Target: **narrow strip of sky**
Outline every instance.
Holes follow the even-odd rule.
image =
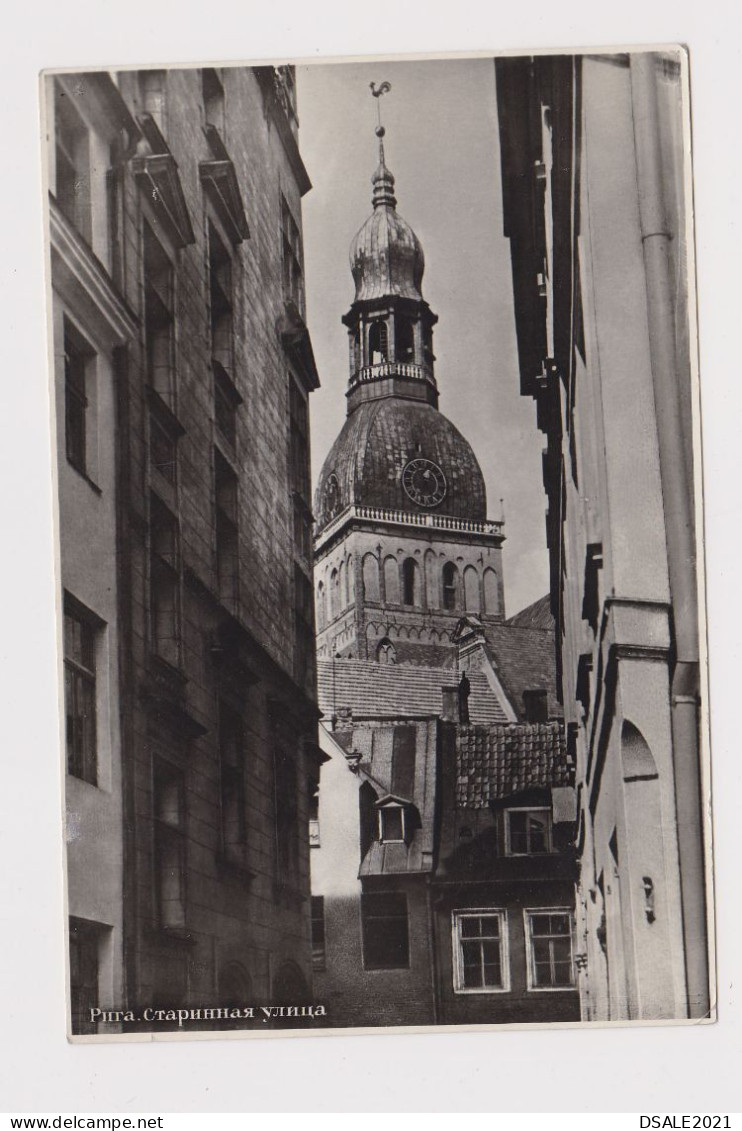
[[[425,252],[424,296],[439,317],[434,340],[441,409],[470,441],[481,464],[487,487],[489,517],[500,518],[500,498],[504,498],[507,536],[504,567],[508,616],[545,594],[549,585],[544,529],[545,502],[540,469],[542,438],[536,429],[534,404],[521,398],[515,346],[509,247],[503,236],[494,65],[490,59],[456,60],[302,65],[297,70],[301,149],[313,186],[303,205],[308,321],[323,388],[312,396],[312,458],[314,479],[345,418],[348,365],[347,333],[340,320],[354,298],[347,251],[353,237],[371,211],[371,176],[378,161],[377,104],[381,103],[386,161],[395,178],[398,209],[419,236]],[[390,82],[392,89],[380,99],[373,99],[369,83]]]

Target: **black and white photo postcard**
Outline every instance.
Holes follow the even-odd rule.
[[[715,1018],[708,697],[688,53],[673,45],[573,52],[44,71],[41,77],[58,577],[59,758],[64,789],[68,1035],[81,1042],[556,1025],[705,1022]]]

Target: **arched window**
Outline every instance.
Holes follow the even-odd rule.
[[[324,628],[326,620],[325,591],[323,583],[320,581],[317,588],[317,622],[320,629]]]
[[[440,608],[440,582],[436,555],[431,549],[425,552],[425,601],[427,608]]]
[[[338,574],[336,569],[333,569],[330,575],[329,590],[329,619],[332,620],[336,617],[339,611],[338,588]]]
[[[379,567],[378,560],[374,554],[368,553],[363,557],[362,569],[364,600],[372,602],[379,602],[380,598],[379,575]]]
[[[414,361],[414,324],[408,317],[398,316],[396,322],[396,359],[399,361]]]
[[[355,593],[355,582],[353,560],[352,555],[347,559],[346,568],[346,589],[345,593],[346,605],[351,604],[354,599]]]
[[[443,566],[442,575],[443,599],[443,607],[447,610],[455,610],[457,606],[457,569],[454,563],[448,562]]]
[[[338,569],[337,590],[337,603],[338,611],[342,611],[346,605],[345,569],[344,562],[341,561]]]
[[[375,365],[388,361],[388,331],[386,323],[382,321],[374,321],[369,328],[369,356],[370,364]]]
[[[467,566],[464,571],[464,588],[465,610],[468,612],[480,612],[480,607],[479,576],[474,566]]]
[[[484,571],[484,596],[485,612],[491,614],[499,612],[499,592],[497,575],[494,569],[488,568]]]
[[[414,559],[410,557],[404,560],[402,568],[403,604],[411,606],[416,606],[420,604],[419,581],[419,572],[417,564]]]
[[[352,351],[354,370],[356,373],[361,365],[361,351],[360,336],[358,331],[356,331],[352,340]]]
[[[387,637],[380,641],[376,651],[376,656],[377,662],[381,664],[392,665],[396,663],[396,650],[393,644]]]
[[[396,558],[390,556],[385,559],[384,564],[385,598],[387,603],[394,604],[400,604],[399,579],[399,568]]]

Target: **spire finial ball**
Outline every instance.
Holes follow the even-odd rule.
[[[382,138],[385,136],[385,128],[380,125],[375,129],[375,133],[377,137]]]

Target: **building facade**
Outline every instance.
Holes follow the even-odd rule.
[[[551,608],[556,622],[558,679],[570,746],[576,757],[579,809],[581,998],[585,1020],[704,1017],[710,1010],[704,847],[705,809],[700,737],[702,726],[692,393],[687,274],[689,201],[685,195],[684,127],[687,90],[680,53],[637,52],[631,54],[496,60],[505,232],[510,241],[522,393],[536,400],[538,427],[545,433],[544,482],[548,498],[547,531],[551,565]]]
[[[315,587],[321,747],[329,759],[322,767],[311,853],[314,984],[333,1026],[469,1024],[578,1018],[573,956],[574,865],[570,849],[575,816],[558,791],[573,795],[571,770],[554,691],[553,623],[542,603],[506,621],[502,562],[503,522],[488,519],[483,474],[468,442],[439,410],[433,351],[434,316],[422,296],[423,251],[413,231],[397,212],[393,178],[386,165],[381,126],[379,165],[373,177],[373,212],[350,246],[356,298],[344,320],[349,332],[350,362],[346,423],[323,463],[315,497]]]
[[[119,1002],[130,1008],[263,1001],[307,1001],[311,992],[307,821],[318,774],[309,472],[308,400],[318,381],[305,321],[300,198],[311,187],[298,150],[293,68],[267,67],[45,75],[63,599],[73,1030],[88,1031],[87,1005]]]

